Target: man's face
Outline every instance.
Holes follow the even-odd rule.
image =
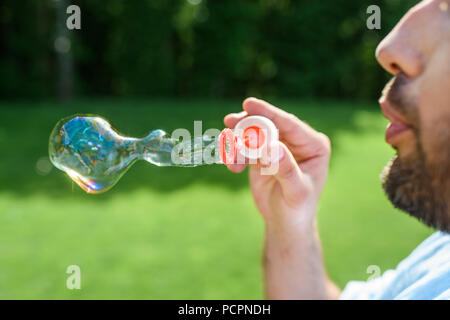
[[[387,85],[379,101],[384,115],[391,121],[386,131],[386,141],[397,150],[397,154],[382,172],[383,187],[394,206],[405,211],[418,218],[428,225],[444,231],[450,231],[450,213],[448,209],[450,201],[450,0],[430,0],[421,2],[409,11],[391,32],[379,45],[376,53],[378,61],[385,69],[393,74],[394,78]]]

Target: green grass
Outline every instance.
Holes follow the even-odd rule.
[[[193,120],[203,120],[204,128],[222,128],[222,118],[226,113],[240,110],[240,103],[232,101],[110,100],[86,100],[63,106],[55,103],[0,103],[0,143],[2,154],[0,163],[0,298],[53,299],[91,299],[95,298],[154,299],[252,299],[263,298],[261,259],[263,223],[252,202],[246,174],[235,175],[218,165],[193,168],[160,168],[139,161],[110,192],[98,195],[87,195],[63,173],[55,169],[45,174],[36,169],[37,160],[47,156],[48,137],[53,127],[60,118],[76,113],[96,113],[104,116],[126,135],[144,136],[151,129],[162,128],[169,132],[178,127],[193,129]],[[381,190],[378,176],[383,166],[395,152],[383,142],[385,122],[375,105],[356,103],[280,101],[275,102],[330,136],[334,144],[329,177],[318,211],[319,226],[326,262],[331,277],[342,288],[348,280],[367,279],[366,269],[370,265],[379,265],[382,271],[392,268],[432,231],[408,216],[392,208]],[[82,274],[82,290],[66,290],[66,267],[73,264],[80,265]]]

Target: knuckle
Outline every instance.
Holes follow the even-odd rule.
[[[296,115],[291,113],[287,113],[286,116],[287,119],[293,122],[294,122],[294,123],[299,121],[299,119]]]
[[[284,128],[284,131],[288,132],[292,132],[298,130],[300,130],[301,126],[300,127],[301,121],[296,115],[295,115],[291,113],[287,113],[284,117],[284,118],[286,121]]]
[[[319,133],[319,138],[323,149],[326,154],[330,154],[331,152],[331,142],[330,138],[326,135],[322,133]]]

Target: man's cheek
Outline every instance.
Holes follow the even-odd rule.
[[[443,159],[448,162],[448,154],[450,153],[450,149],[448,148],[448,144],[450,140],[450,115],[438,115],[440,116],[430,120],[430,122],[425,125],[422,131],[422,147],[425,154],[428,160],[433,162],[437,165],[448,165],[448,163],[442,163]]]

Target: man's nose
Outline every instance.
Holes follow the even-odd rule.
[[[383,68],[389,72],[395,75],[401,72],[412,78],[417,77],[422,72],[423,68],[422,56],[413,40],[402,34],[398,30],[394,30],[381,41],[376,50],[376,58]]]

